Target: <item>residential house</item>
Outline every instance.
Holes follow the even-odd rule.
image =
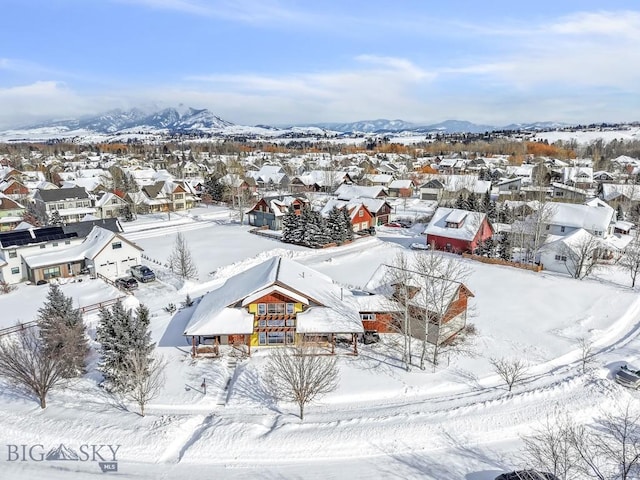
[[[338,199],[344,200],[348,200],[359,197],[374,198],[384,198],[388,196],[384,187],[378,186],[370,186],[348,185],[344,184],[339,186],[334,193]]]
[[[632,209],[640,204],[640,185],[636,184],[603,183],[600,187],[600,198],[615,209],[620,205],[626,210]]]
[[[127,204],[126,200],[115,194],[110,192],[104,192],[99,195],[95,201],[95,207],[98,218],[115,218],[121,215]]]
[[[300,175],[293,177],[289,185],[290,191],[293,192],[318,191],[333,192],[339,186],[343,184],[352,184],[353,180],[349,173],[345,171],[323,170],[311,170]]]
[[[32,282],[59,277],[67,277],[76,275],[83,271],[87,270],[93,274],[105,277],[112,280],[118,277],[126,275],[132,266],[140,264],[142,248],[138,246],[121,235],[95,225],[82,243],[65,248],[59,248],[22,257],[25,277]]]
[[[499,196],[518,196],[522,187],[522,177],[514,177],[510,178],[503,179],[496,183],[496,187],[498,191]]]
[[[19,181],[14,179],[9,179],[0,182],[0,193],[12,199],[19,201],[29,196],[30,192],[29,188]]]
[[[583,229],[597,237],[606,237],[613,234],[614,227],[616,222],[616,213],[614,209],[608,206],[596,205],[575,204],[554,202],[555,203],[548,203],[544,215],[545,232],[549,235],[556,236],[566,236],[577,230]]]
[[[559,236],[555,235],[549,236],[540,251],[539,256],[539,260],[545,270],[568,274],[574,277],[580,277],[584,274],[589,265],[593,264],[607,247],[603,243],[602,238],[596,237],[583,228],[579,228],[566,235]]]
[[[494,230],[489,222],[485,213],[475,212],[451,208],[439,207],[434,214],[424,232],[427,244],[432,245],[435,249],[453,252],[474,252],[479,245],[493,236]]]
[[[560,200],[564,202],[571,202],[582,203],[586,201],[588,194],[588,192],[580,188],[574,187],[561,183],[554,182],[551,184],[552,190],[552,195],[554,199]]]
[[[474,296],[467,286],[460,282],[448,280],[441,275],[428,276],[414,271],[404,271],[397,274],[397,267],[386,265],[380,265],[364,288],[377,296],[387,298],[386,303],[374,298],[370,300],[365,298],[361,300],[361,318],[365,329],[374,329],[382,333],[403,331],[403,324],[398,321],[399,313],[407,307],[413,318],[428,318],[429,322],[426,328],[426,340],[433,344],[444,344],[466,327],[468,314],[468,299]],[[418,321],[413,321],[409,333],[419,339],[425,338],[425,324]],[[424,288],[429,283],[429,289]]]
[[[14,229],[17,225],[21,223],[25,212],[25,207],[14,200],[0,193],[0,232],[9,231]]]
[[[416,186],[414,181],[410,179],[406,180],[394,180],[389,183],[388,187],[389,197],[395,197],[407,198],[413,196]]]
[[[36,209],[41,215],[51,217],[53,212],[57,211],[63,223],[71,223],[81,221],[87,214],[91,215],[95,215],[96,211],[92,206],[93,202],[83,187],[76,187],[72,188],[50,189],[37,189],[32,198]]]
[[[562,183],[584,190],[592,188],[594,183],[593,172],[593,167],[576,166],[571,167],[564,167],[562,170],[563,176]]]
[[[420,195],[422,200],[453,200],[457,198],[461,195],[466,197],[471,194],[484,195],[487,191],[491,191],[492,186],[490,181],[480,180],[475,175],[427,175],[424,184],[420,186]],[[432,182],[432,180],[437,180],[437,182]],[[443,188],[439,188],[441,184]]]
[[[364,186],[377,186],[388,187],[390,183],[394,180],[394,176],[390,174],[365,174],[362,178],[362,182]]]
[[[38,255],[53,252],[58,252],[79,245],[87,238],[94,227],[99,227],[103,230],[108,230],[118,235],[123,231],[116,219],[86,222],[79,222],[64,226],[44,227],[37,228],[33,227],[24,228],[18,227],[12,231],[0,234],[0,280],[13,284],[29,279],[34,281],[75,274],[85,267],[80,260],[64,261],[53,266],[48,270],[41,266],[35,267],[37,261],[33,260],[33,265],[27,264],[25,259],[34,258]],[[126,250],[127,256],[121,255],[120,261],[130,258]],[[37,279],[33,268],[38,269]]]
[[[275,190],[288,190],[290,181],[289,177],[281,166],[273,165],[264,165],[257,171],[250,171],[246,172],[246,176],[251,177],[255,180],[258,189]]]
[[[355,336],[363,331],[357,304],[351,302],[352,292],[336,284],[326,275],[286,258],[274,257],[266,261],[228,278],[222,286],[204,295],[195,310],[184,331],[185,336],[190,337],[193,355],[211,352],[219,345],[244,345],[250,353],[252,347],[273,347],[293,345],[308,341],[327,346],[333,350],[334,340],[337,334],[351,335],[356,350]]]
[[[422,200],[430,200],[439,202],[442,198],[445,187],[445,185],[443,181],[437,178],[433,178],[419,186],[420,198]]]
[[[363,231],[373,227],[375,222],[371,213],[362,202],[353,200],[349,201],[345,201],[337,199],[330,199],[323,207],[320,211],[321,215],[327,217],[334,206],[340,209],[346,208],[349,213],[353,230],[354,232]]]
[[[249,225],[257,227],[268,226],[270,230],[281,230],[283,218],[291,205],[296,215],[300,215],[304,207],[309,205],[309,201],[303,196],[284,195],[261,198],[247,213],[248,221]]]

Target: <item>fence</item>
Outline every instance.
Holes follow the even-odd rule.
[[[99,273],[97,273],[96,276],[98,278],[113,286],[119,290],[129,295],[133,295],[133,292],[126,290],[123,289],[116,285],[114,281]]]
[[[38,322],[36,321],[32,321],[28,322],[22,323],[6,328],[0,329],[0,337],[21,331],[22,330],[36,326]]]
[[[103,307],[109,306],[114,304],[123,299],[127,296],[119,296],[119,297],[101,302],[81,307],[78,310],[83,314],[91,311],[98,310]]]
[[[483,263],[499,265],[508,266],[532,271],[539,272],[543,269],[543,265],[528,264],[513,262],[501,259],[495,258],[490,258],[472,254],[466,253],[461,254],[464,258],[468,258]]]

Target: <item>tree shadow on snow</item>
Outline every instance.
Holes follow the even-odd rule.
[[[238,374],[234,382],[233,378],[228,388],[232,390],[231,394],[248,399],[258,404],[263,405],[269,409],[277,413],[282,413],[277,405],[277,400],[269,387],[263,380],[258,370],[254,368],[239,367],[243,369]]]

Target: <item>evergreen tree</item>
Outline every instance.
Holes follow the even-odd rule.
[[[295,228],[291,234],[291,243],[301,245],[305,245],[305,233],[308,227],[311,222],[312,212],[309,206],[305,206],[302,210],[301,214],[298,219],[297,224]]]
[[[128,203],[121,209],[120,214],[121,218],[122,217],[124,221],[129,222],[134,220],[134,218],[130,207]]]
[[[482,198],[482,204],[481,211],[488,214],[489,210],[491,207],[492,202],[490,192],[488,189],[484,194]]]
[[[63,223],[62,219],[58,210],[55,210],[51,213],[48,224],[52,226],[61,226],[64,224]]]
[[[204,186],[205,191],[210,195],[214,201],[222,202],[227,196],[228,190],[228,186],[221,183],[220,178],[214,175],[210,175],[207,179]]]
[[[350,214],[346,205],[341,209],[342,223],[341,221],[342,227],[342,234],[344,239],[343,242],[353,240],[354,237],[353,226],[351,222],[351,218]]]
[[[327,243],[325,231],[325,223],[324,219],[319,212],[310,210],[308,219],[303,236],[303,245],[313,248],[317,248]]]
[[[296,232],[300,218],[295,212],[293,205],[290,205],[286,213],[283,218],[282,227],[282,241],[286,243],[295,243],[293,240],[294,232]]]
[[[457,198],[456,200],[455,207],[456,209],[460,209],[465,210],[467,205],[466,202],[466,201],[462,193],[460,193]]]
[[[472,212],[476,212],[479,211],[479,203],[476,194],[472,193],[470,193],[467,198],[466,204],[466,208],[465,209]]]
[[[156,345],[151,340],[151,333],[149,328],[150,317],[148,308],[142,304],[136,309],[135,314],[125,308],[120,300],[110,310],[104,307],[100,311],[100,318],[96,333],[96,339],[101,345],[101,360],[97,369],[103,374],[105,387],[111,391],[126,391],[128,387],[128,374],[126,370],[127,360],[131,352],[135,351],[150,358]]]
[[[329,212],[326,224],[327,233],[331,241],[337,243],[343,243],[345,235],[343,225],[341,221],[341,213],[335,204]]]
[[[61,357],[69,376],[76,376],[82,374],[85,370],[85,361],[89,349],[86,334],[86,328],[83,321],[81,312],[73,307],[72,297],[66,297],[62,292],[59,285],[50,283],[45,303],[38,311],[37,320],[44,346],[49,355]]]
[[[624,212],[621,204],[618,204],[617,209],[617,219],[620,220],[624,220]]]
[[[512,261],[511,254],[511,245],[510,240],[507,234],[503,233],[500,237],[498,245],[498,256],[502,259],[508,261]]]

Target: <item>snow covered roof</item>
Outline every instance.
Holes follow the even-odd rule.
[[[473,240],[486,216],[486,214],[478,212],[471,212],[462,210],[443,207],[439,207],[434,214],[428,225],[424,231],[424,234],[469,241]],[[447,223],[460,223],[462,220],[462,224],[459,228],[447,227]]]
[[[476,175],[426,175],[423,183],[427,183],[431,180],[438,180],[443,186],[446,191],[451,192],[457,192],[464,189],[474,193],[481,194],[491,190],[492,185],[490,181],[479,180]]]
[[[271,287],[278,287],[280,292],[292,298],[304,297],[312,308],[323,307],[331,314],[325,317],[319,312],[306,316],[309,320],[301,324],[311,331],[319,325],[323,325],[323,333],[336,332],[362,332],[362,326],[357,309],[347,299],[351,296],[351,292],[338,286],[326,275],[288,259],[280,257],[274,257],[227,279],[221,287],[205,295],[199,303],[184,332],[185,335],[213,335],[222,334],[222,330],[228,328],[227,313],[232,310],[244,310],[243,306],[244,300],[260,292],[267,294]],[[242,322],[238,324],[238,329],[247,328]],[[332,330],[330,324],[341,330]],[[232,333],[251,333],[236,331]],[[298,318],[305,315],[298,313]]]
[[[416,289],[415,293],[408,303],[421,308],[426,308],[433,312],[443,313],[454,300],[459,288],[464,287],[468,292],[470,297],[474,295],[462,283],[446,279],[435,275],[427,276],[411,269],[402,270],[390,265],[382,264],[376,270],[365,286],[366,291],[391,298],[396,290],[396,285],[407,285]]]
[[[613,209],[608,209],[586,205],[563,203],[551,203],[551,207],[548,210],[549,219],[545,222],[552,225],[557,225],[578,228],[584,228],[591,231],[606,231],[613,219],[615,213]]]
[[[389,188],[400,189],[409,189],[413,188],[413,181],[411,180],[394,180],[389,184]]]
[[[35,254],[23,257],[25,262],[32,268],[36,268],[70,262],[76,262],[85,259],[93,259],[116,237],[134,246],[140,250],[143,250],[136,245],[111,231],[95,225],[89,234],[82,243],[65,247],[61,245],[53,251]]]
[[[344,200],[350,200],[353,198],[359,197],[376,198],[382,195],[387,196],[384,187],[380,186],[363,186],[342,184],[338,187],[335,192],[339,199]]]
[[[601,185],[602,191],[602,198],[606,201],[616,200],[619,197],[625,197],[632,201],[640,201],[640,185],[634,184],[622,184],[604,183]]]
[[[581,228],[565,236],[551,235],[548,236],[543,247],[543,250],[556,250],[560,247],[565,246],[575,253],[580,254],[581,246],[587,244],[587,242],[594,242],[602,244],[604,243],[600,238],[596,237],[583,228]]]

